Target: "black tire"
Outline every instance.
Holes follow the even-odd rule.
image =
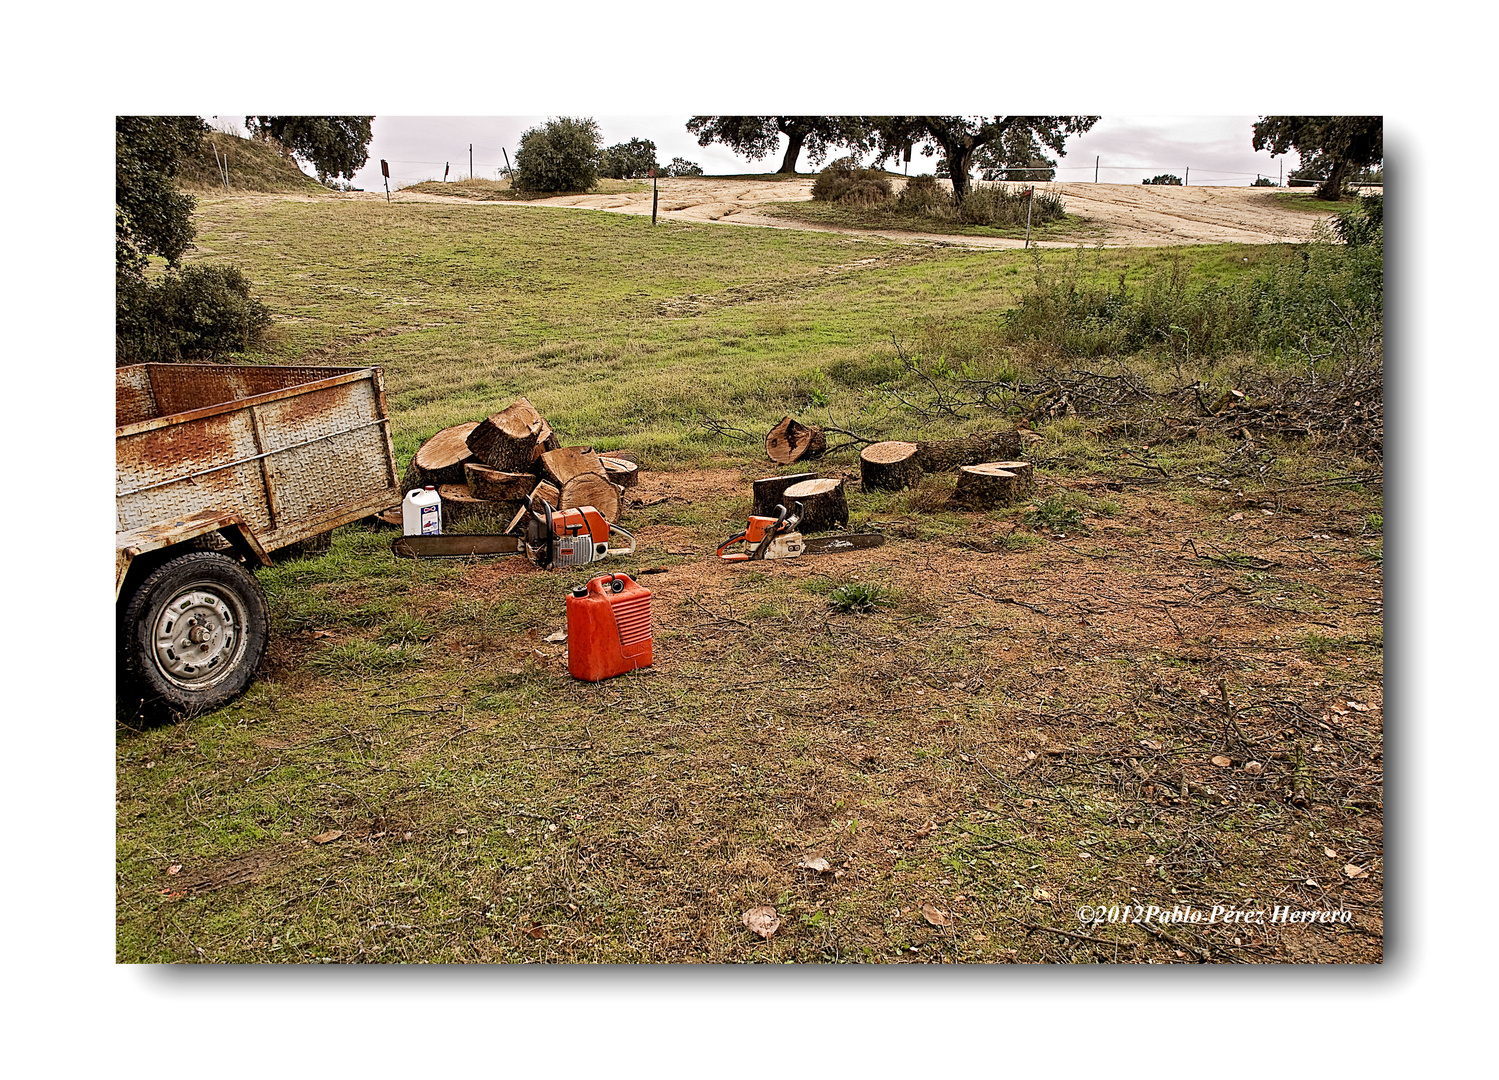
[[[265,595],[253,574],[228,556],[214,551],[191,551],[162,564],[143,579],[128,600],[120,623],[120,664],[125,683],[150,711],[195,715],[221,707],[243,693],[252,680],[267,646],[269,619]]]

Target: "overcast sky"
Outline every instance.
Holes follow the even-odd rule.
[[[1279,179],[1283,161],[1287,174],[1299,164],[1294,153],[1278,158],[1251,149],[1253,116],[1166,116],[1110,115],[1100,110],[1101,119],[1088,133],[1068,139],[1066,156],[1059,159],[1058,180],[1084,181],[1099,181],[1133,184],[1162,173],[1172,173],[1193,185],[1246,186],[1260,174]],[[469,175],[471,145],[473,175],[491,180],[501,176],[507,152],[512,162],[523,132],[548,120],[547,116],[376,116],[367,165],[354,177],[355,186],[370,190],[381,190],[380,160],[389,161],[392,190],[426,180],[458,179]],[[662,166],[679,157],[698,163],[709,174],[768,172],[778,169],[786,140],[776,156],[753,163],[717,143],[703,148],[685,129],[691,111],[676,115],[612,116],[584,112],[598,122],[604,146],[639,138],[653,140]],[[210,123],[243,134],[243,116],[212,116]],[[911,172],[932,172],[935,158],[912,157]],[[804,151],[797,171],[812,171]]]

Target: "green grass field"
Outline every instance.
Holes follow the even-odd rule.
[[[435,431],[528,397],[567,442],[636,452],[644,475],[626,519],[642,549],[612,564],[653,588],[654,667],[594,685],[567,676],[561,598],[589,569],[546,574],[514,558],[455,564],[393,560],[389,532],[358,524],[337,531],[328,550],[263,570],[274,640],[261,676],[241,700],[210,715],[143,727],[117,708],[117,959],[122,962],[1366,962],[1382,956],[1382,429],[1376,366],[1263,351],[1181,331],[1128,354],[1074,359],[1017,332],[1009,314],[1045,279],[1143,297],[1173,274],[1187,299],[1207,285],[1232,290],[1301,263],[1278,247],[976,252],[817,232],[663,223],[636,216],[534,207],[200,196],[196,258],[237,263],[278,318],[268,345],[247,362],[382,366],[400,465]],[[869,552],[729,570],[709,558],[748,512],[749,480],[772,472],[763,435],[785,413],[849,433],[815,469],[858,479],[858,439],[929,439],[1018,426],[1039,477],[1034,501],[986,513],[949,509],[952,475],[932,475],[913,492],[848,494],[853,528],[884,531],[888,543]],[[1080,905],[1347,908],[1351,924],[1241,927],[1078,923]],[[781,929],[763,941],[740,922],[757,905],[775,906]],[[1247,391],[1242,405],[1212,409],[1229,389]]]

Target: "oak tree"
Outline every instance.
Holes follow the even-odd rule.
[[[819,165],[834,148],[842,147],[861,152],[867,148],[867,134],[864,118],[855,117],[779,116],[694,116],[686,124],[687,131],[698,137],[699,145],[706,147],[717,141],[750,160],[761,160],[777,152],[781,135],[786,137],[787,145],[777,174],[794,174],[800,154],[805,150],[811,165]]]
[[[948,165],[955,199],[960,201],[968,191],[971,170],[981,149],[995,147],[1005,164],[1039,153],[1041,147],[1063,154],[1067,137],[1089,131],[1101,117],[1095,116],[898,116],[869,118],[876,141],[876,162],[902,154],[912,147],[919,147],[926,157],[940,152]]]
[[[1316,198],[1327,200],[1339,199],[1348,171],[1380,164],[1383,159],[1382,132],[1382,116],[1261,116],[1254,126],[1252,145],[1255,151],[1267,149],[1278,156],[1294,148],[1304,162],[1318,154],[1328,162],[1326,177],[1316,191]]]
[[[294,154],[312,162],[321,183],[332,177],[350,179],[368,161],[368,146],[371,141],[373,116],[246,116],[246,127],[253,136],[274,139]]]

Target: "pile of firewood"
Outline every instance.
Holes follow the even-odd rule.
[[[543,501],[558,509],[592,505],[610,522],[620,522],[627,505],[623,492],[638,482],[638,466],[631,455],[620,452],[600,455],[587,446],[563,446],[549,424],[523,396],[504,409],[480,421],[454,425],[427,439],[414,455],[401,484],[404,491],[433,485],[441,496],[444,527],[476,515],[511,516],[507,530],[514,528],[527,509],[541,510]]]
[[[919,485],[922,473],[958,472],[958,482],[951,501],[955,507],[981,509],[1010,505],[1030,497],[1035,485],[1032,464],[1019,459],[1021,444],[1019,432],[990,431],[954,439],[925,442],[885,441],[866,444],[860,453],[860,482],[865,490],[895,491]],[[767,456],[783,465],[817,458],[827,451],[824,430],[786,415],[766,436]],[[770,513],[776,500],[797,498],[804,490],[782,491],[769,482],[779,478],[766,478],[755,483],[755,513]],[[830,522],[840,513],[847,521],[840,480],[837,492],[810,491],[820,506],[826,502]],[[800,484],[815,478],[812,474],[799,474],[792,479]],[[833,482],[819,477],[821,483]]]

